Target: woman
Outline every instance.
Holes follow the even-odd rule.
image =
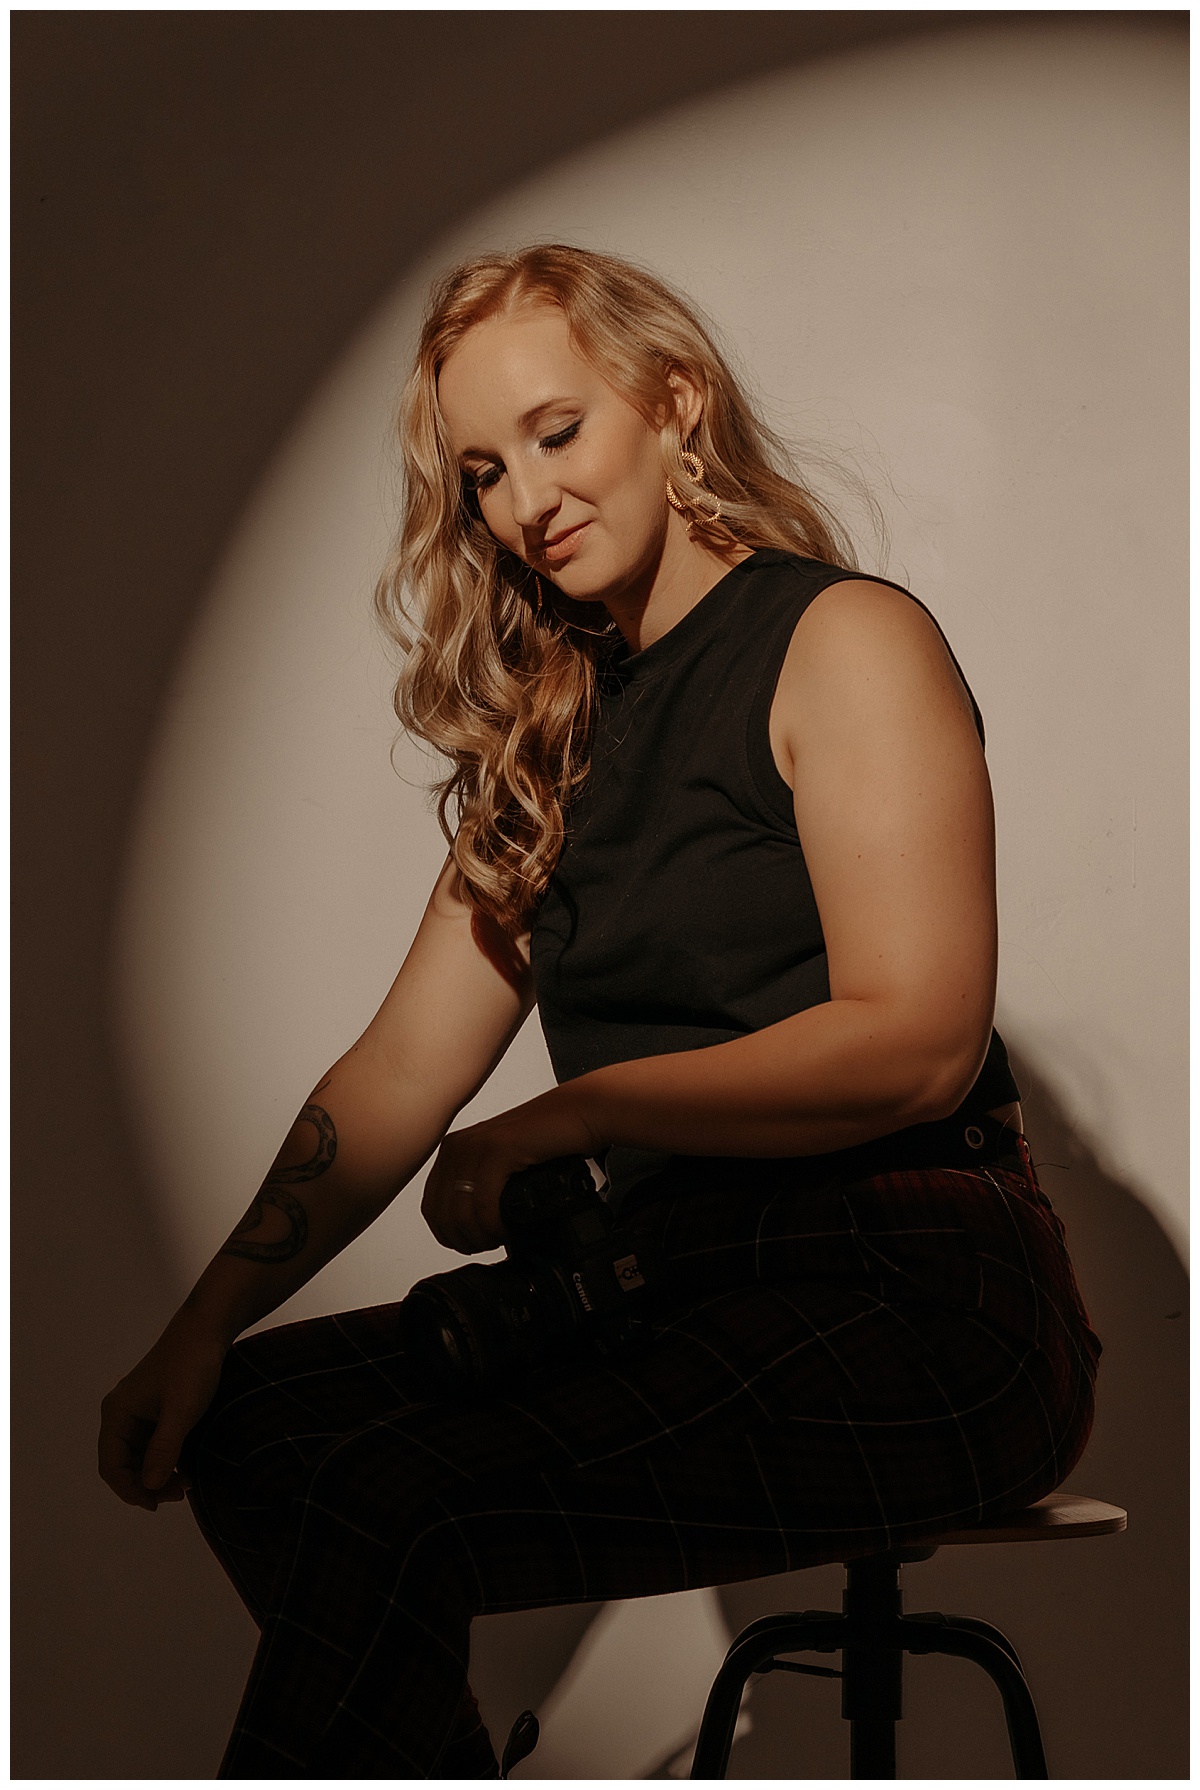
[[[408,485],[403,536],[378,598],[407,655],[397,712],[452,761],[439,811],[452,848],[404,966],[367,1031],[312,1092],[252,1206],[152,1351],[106,1400],[100,1467],[120,1497],[149,1509],[184,1495],[263,1633],[222,1776],[496,1776],[496,1759],[465,1680],[469,1625],[475,1613],[729,1582],[887,1546],[1036,1500],[1065,1477],[1088,1437],[1096,1353],[1056,1221],[1034,1179],[1003,1045],[992,1029],[996,948],[992,815],[978,712],[935,622],[902,587],[859,575],[837,526],[787,469],[700,322],[662,283],[615,259],[555,246],[462,267],[433,294],[401,423]],[[402,1341],[396,1305],[286,1326],[234,1343],[368,1225],[436,1150],[421,1209],[438,1240],[468,1256],[506,1241],[499,1196],[513,1174],[559,1157],[602,1162],[620,1234],[654,1268],[637,1342],[613,1356],[587,1344],[467,1396],[444,1396]],[[537,1000],[559,1085],[496,1118],[450,1131]]]

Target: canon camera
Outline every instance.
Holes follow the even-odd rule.
[[[616,1229],[612,1212],[597,1192],[586,1159],[574,1156],[551,1159],[510,1176],[500,1196],[500,1216],[510,1239],[503,1262],[469,1265],[418,1281],[399,1307],[403,1341],[439,1391],[489,1391],[535,1367],[566,1358],[589,1346],[608,1354],[628,1345],[640,1330],[650,1268],[645,1247],[636,1249]]]

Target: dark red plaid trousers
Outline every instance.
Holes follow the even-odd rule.
[[[1029,1169],[913,1170],[807,1189],[747,1165],[744,1187],[699,1187],[630,1215],[629,1226],[661,1251],[665,1290],[648,1339],[626,1358],[577,1362],[522,1381],[500,1398],[431,1401],[398,1344],[394,1304],[284,1326],[247,1338],[231,1350],[216,1399],[186,1447],[195,1516],[262,1631],[221,1777],[476,1777],[498,1772],[466,1681],[470,1620],[479,1613],[652,1594],[754,1578],[892,1545],[1025,1505],[1054,1488],[1077,1461],[1089,1432],[1098,1345],[1079,1299],[1059,1223]]]

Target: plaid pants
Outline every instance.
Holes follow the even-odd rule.
[[[1026,1504],[1054,1488],[1076,1463],[1089,1433],[1098,1346],[1079,1298],[1058,1221],[1037,1185],[1024,1153],[1025,1169],[912,1170],[807,1189],[747,1162],[744,1188],[702,1187],[631,1214],[628,1225],[659,1250],[665,1289],[648,1336],[627,1358],[579,1360],[522,1380],[502,1397],[431,1400],[398,1343],[394,1304],[284,1326],[247,1338],[231,1350],[216,1399],[186,1447],[195,1517],[261,1629],[261,1639],[220,1777],[496,1777],[496,1760],[466,1682],[470,1620],[479,1613],[654,1594],[757,1577],[892,1546]]]

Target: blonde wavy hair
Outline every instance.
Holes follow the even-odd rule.
[[[621,635],[601,605],[572,601],[497,542],[483,521],[447,436],[438,403],[438,375],[450,352],[472,326],[527,302],[555,304],[565,313],[575,350],[656,429],[675,406],[669,375],[683,373],[703,394],[703,414],[688,441],[672,440],[664,449],[664,476],[687,506],[693,534],[717,549],[775,547],[858,570],[849,538],[822,501],[800,483],[782,441],[758,418],[705,325],[688,302],[650,273],[615,257],[562,245],[537,245],[511,255],[486,255],[451,270],[432,290],[398,422],[405,490],[401,531],[375,592],[377,614],[406,658],[395,689],[394,708],[406,731],[434,747],[452,766],[435,785],[438,818],[472,907],[514,936],[526,929],[554,870],[563,842],[567,810],[587,775],[600,672]],[[686,450],[704,461],[704,487],[693,480],[681,456]],[[708,492],[721,499],[719,523],[704,512]]]

